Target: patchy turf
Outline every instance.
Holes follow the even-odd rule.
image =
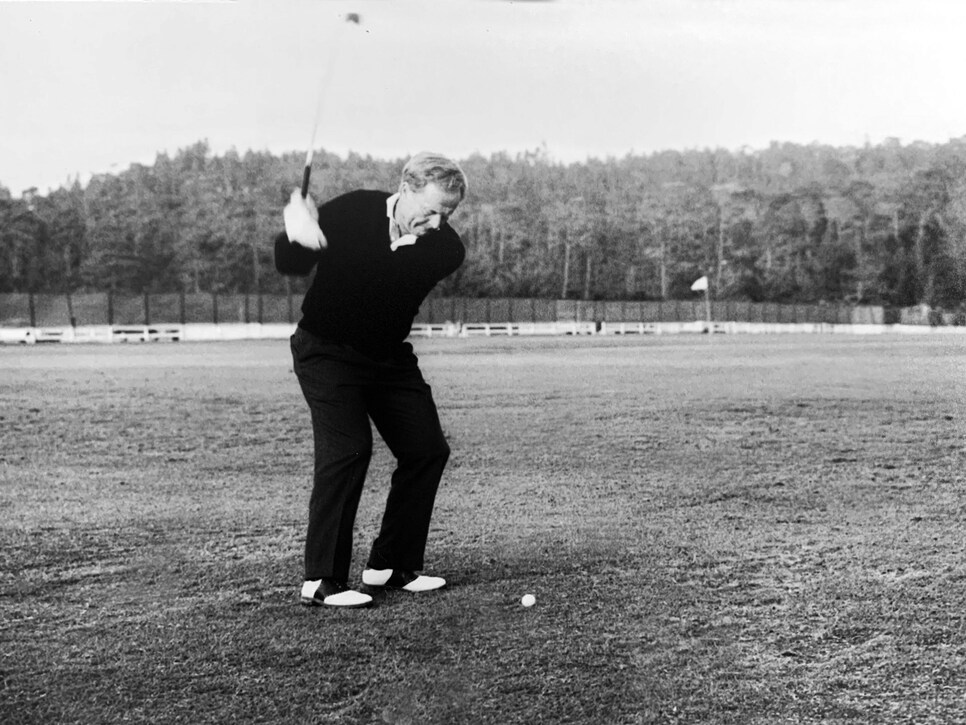
[[[337,612],[298,607],[302,538],[311,464],[311,430],[284,342],[0,348],[0,721],[7,723],[671,723],[966,723],[966,383],[966,340],[792,336],[788,337],[426,340],[416,343],[454,452],[437,504],[429,559],[452,586],[435,596],[382,595],[373,610]],[[377,530],[392,461],[378,446],[358,519],[357,548],[362,553]],[[527,591],[538,597],[533,609],[518,604]]]

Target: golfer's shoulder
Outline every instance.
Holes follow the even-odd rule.
[[[440,228],[439,232],[446,241],[454,246],[463,247],[463,245],[460,234],[448,223],[446,223]]]
[[[453,228],[446,224],[436,233],[437,243],[457,265],[461,264],[464,259],[466,251],[460,236]]]
[[[385,213],[386,201],[390,195],[388,192],[368,189],[358,189],[336,196],[326,202],[325,206],[335,210],[347,210],[358,212],[373,209]]]

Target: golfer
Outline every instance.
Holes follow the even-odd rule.
[[[466,177],[455,161],[424,151],[407,161],[397,193],[360,189],[335,198],[317,207],[296,189],[284,211],[285,232],[275,239],[275,266],[281,274],[306,276],[315,267],[315,277],[303,301],[301,319],[291,339],[294,370],[311,413],[314,442],[314,483],[310,499],[301,598],[302,604],[360,608],[371,604],[372,596],[348,587],[354,522],[372,452],[372,422],[397,461],[380,530],[371,547],[362,579],[364,585],[424,593],[446,585],[441,577],[421,575],[435,496],[450,450],[442,432],[431,389],[423,379],[410,343],[405,342],[421,303],[437,283],[462,265],[466,249],[448,221],[466,194]]]

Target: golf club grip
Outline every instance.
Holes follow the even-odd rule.
[[[311,173],[311,164],[306,164],[303,170],[303,174],[301,188],[301,195],[303,199],[307,197],[308,190]]]

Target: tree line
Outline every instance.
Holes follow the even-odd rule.
[[[452,221],[469,249],[464,267],[439,285],[438,294],[450,296],[636,300],[684,298],[694,280],[707,274],[714,298],[783,303],[845,302],[961,309],[966,299],[966,139],[940,144],[885,142],[860,148],[772,143],[767,149],[666,151],[566,164],[553,161],[544,150],[471,156],[460,161],[470,181],[469,194]],[[302,155],[247,151],[215,155],[203,140],[172,155],[159,154],[152,166],[136,164],[119,173],[94,176],[85,186],[76,180],[44,195],[31,188],[17,198],[0,185],[0,292],[78,292],[82,291],[272,293],[285,292],[287,282],[274,271],[271,240],[282,229],[281,210],[301,178]],[[395,189],[405,159],[378,159],[353,153],[344,158],[324,151],[315,154],[312,194],[319,200],[356,188]]]

